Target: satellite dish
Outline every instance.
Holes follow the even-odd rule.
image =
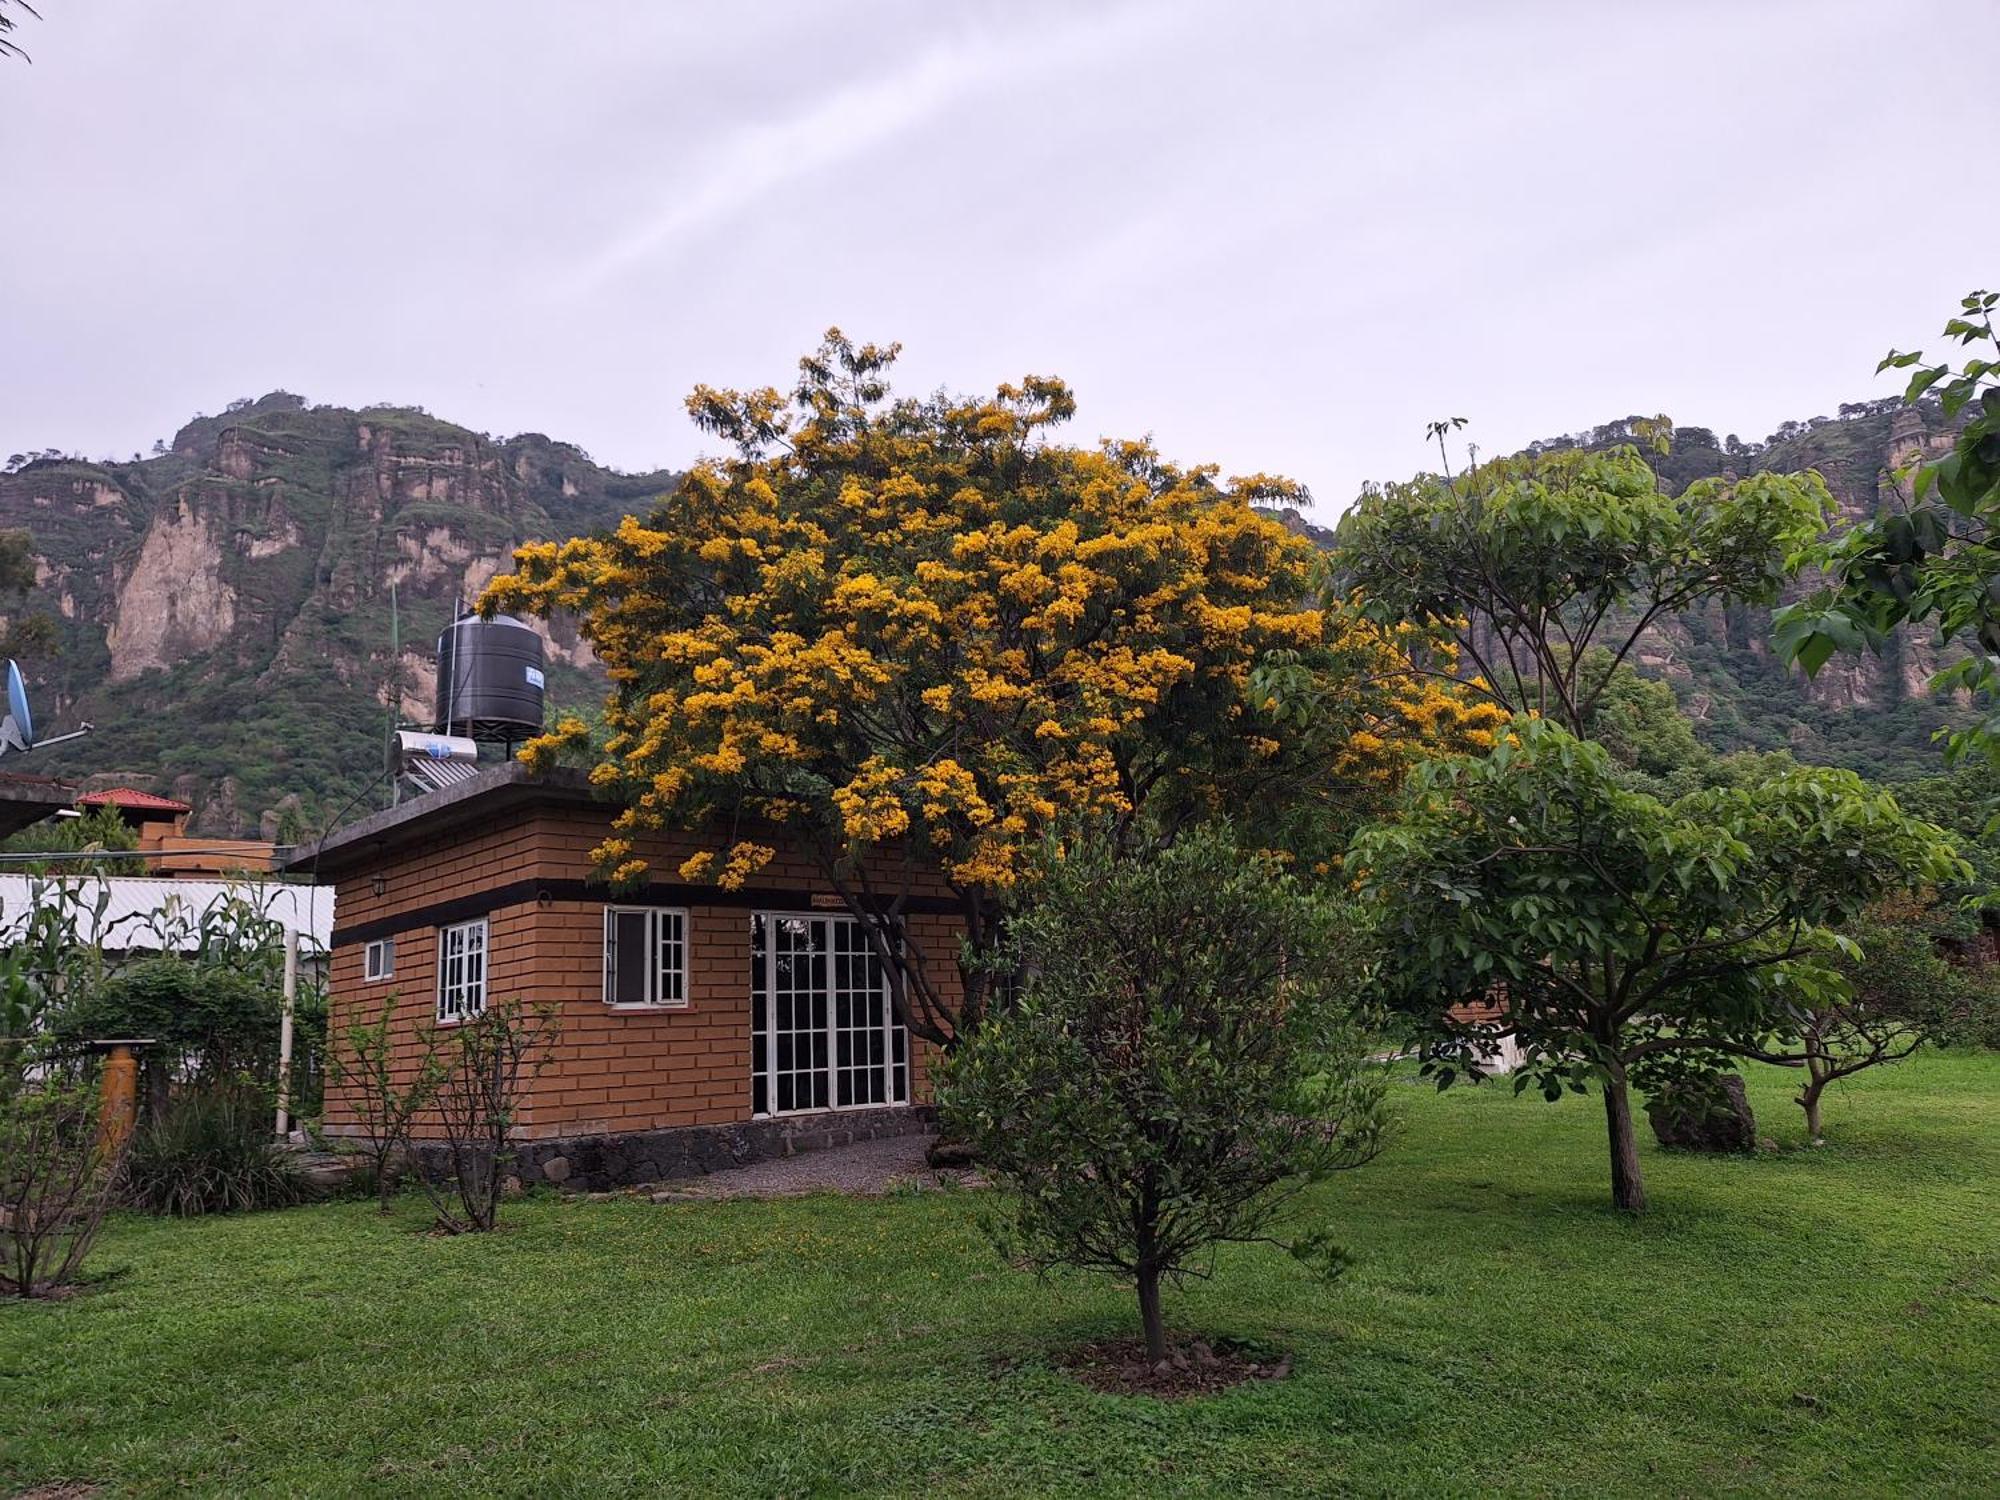
[[[0,755],[9,751],[24,752],[33,745],[33,727],[24,681],[17,663],[9,659],[6,670],[6,714],[0,721]]]
[[[18,753],[36,747],[33,722],[23,676],[16,662],[10,659],[6,665],[6,699],[4,716],[0,716],[0,757],[11,751]],[[90,731],[91,725],[85,724],[77,731],[43,740],[41,744],[51,744],[75,738]]]
[[[6,678],[7,707],[20,742],[15,748],[26,749],[34,743],[33,725],[24,679],[16,661],[10,659],[7,663]]]

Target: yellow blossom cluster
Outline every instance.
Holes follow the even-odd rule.
[[[635,834],[695,823],[716,809],[806,820],[856,850],[906,838],[931,851],[957,885],[1000,891],[1017,880],[1041,838],[1070,824],[1127,816],[1160,794],[1236,812],[1305,773],[1386,781],[1430,745],[1487,732],[1450,688],[1424,677],[1357,677],[1352,732],[1329,754],[1323,726],[1279,724],[1250,710],[1249,681],[1266,654],[1285,651],[1322,664],[1399,656],[1398,642],[1314,607],[1317,549],[1250,502],[1287,498],[1279,481],[1222,482],[1212,468],[1177,469],[1144,442],[1073,448],[1045,439],[1074,406],[1060,382],[1034,378],[985,400],[892,401],[809,359],[799,393],[696,391],[695,419],[738,451],[700,464],[652,512],[598,537],[524,547],[482,601],[488,609],[573,613],[614,680],[598,782],[623,792],[627,810],[600,860],[633,879]],[[738,842],[723,860],[696,855],[681,875],[740,885],[772,856],[764,846]],[[581,727],[565,723],[526,752],[543,760],[576,743]]]

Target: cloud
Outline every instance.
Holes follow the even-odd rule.
[[[986,34],[933,45],[903,69],[845,87],[784,118],[752,124],[701,155],[696,179],[676,184],[667,199],[621,236],[558,280],[559,291],[571,297],[584,297],[637,266],[663,263],[787,183],[862,155],[910,131],[973,94],[987,91],[1030,73],[1077,66],[1131,41],[1135,30],[1156,30],[1179,9],[1131,4],[1080,13],[1083,19],[1002,39]]]

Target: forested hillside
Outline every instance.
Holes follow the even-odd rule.
[[[39,582],[24,607],[55,622],[55,644],[23,659],[46,733],[93,720],[93,736],[38,753],[24,768],[137,784],[196,803],[199,831],[293,836],[316,827],[375,779],[392,696],[412,720],[429,716],[433,639],[460,600],[474,596],[524,540],[573,536],[609,525],[673,485],[673,473],[614,474],[572,446],[534,433],[498,440],[409,408],[319,408],[280,392],[189,423],[151,456],[106,463],[55,454],[15,455],[0,478],[0,524],[32,533]],[[1902,639],[1883,657],[1837,662],[1811,684],[1781,667],[1770,650],[1766,611],[1691,613],[1648,639],[1640,668],[1669,682],[1702,739],[1716,749],[1774,749],[1896,780],[1937,770],[1932,731],[1956,712],[1925,693],[1935,654],[1922,638]],[[1883,402],[1841,407],[1838,416],[1788,424],[1762,443],[1683,426],[1656,467],[1676,486],[1708,474],[1816,467],[1851,517],[1870,513],[1892,492],[1892,470],[1913,451],[1937,452],[1945,426],[1937,411]],[[560,704],[596,699],[604,682],[586,646],[561,625],[549,632],[550,694]],[[1540,444],[1601,446],[1631,439],[1630,419]]]
[[[55,621],[55,645],[23,659],[44,734],[92,720],[92,736],[37,753],[23,768],[140,785],[194,802],[198,831],[292,836],[316,827],[377,776],[392,696],[411,719],[427,719],[434,685],[433,640],[460,601],[475,596],[522,542],[600,529],[674,484],[673,474],[620,475],[600,467],[575,447],[533,433],[499,441],[412,409],[308,407],[298,396],[276,393],[191,422],[148,458],[99,463],[58,455],[17,455],[0,478],[0,524],[32,533],[38,583],[25,606]],[[552,699],[573,704],[602,692],[589,650],[559,626],[548,637]]]

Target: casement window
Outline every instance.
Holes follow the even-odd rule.
[[[487,1006],[487,980],[488,922],[484,917],[472,921],[441,927],[438,934],[438,964],[437,1019],[441,1022],[463,1021],[481,1015]]]
[[[688,1004],[688,916],[685,910],[668,908],[613,906],[606,908],[604,926],[604,1001],[617,1008],[682,1008]]]
[[[752,918],[752,1110],[759,1115],[908,1104],[911,1095],[908,1031],[895,1020],[884,966],[858,922],[848,917],[769,913]]]
[[[393,938],[385,938],[367,943],[364,952],[364,982],[371,983],[384,981],[393,977],[395,943]]]

